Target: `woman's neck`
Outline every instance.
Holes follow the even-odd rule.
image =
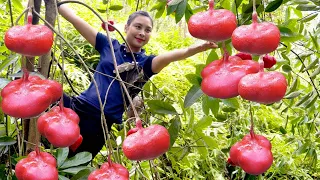
[[[141,52],[141,48],[131,48],[130,46],[131,51],[134,53],[136,53]],[[129,47],[128,49],[126,45],[126,52],[130,52]]]

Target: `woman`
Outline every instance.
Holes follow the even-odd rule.
[[[59,8],[59,13],[76,28],[79,33],[100,53],[100,60],[96,70],[102,73],[94,73],[94,78],[98,85],[99,91],[102,102],[106,101],[104,111],[109,130],[113,123],[122,123],[122,117],[124,110],[124,102],[119,81],[113,81],[113,79],[102,74],[106,74],[115,77],[113,61],[109,44],[107,37],[92,27],[85,21],[76,15],[72,10],[68,8],[66,4],[62,4]],[[207,42],[200,45],[197,45],[182,49],[176,50],[155,56],[153,55],[147,56],[144,49],[141,48],[148,43],[152,32],[153,24],[153,20],[146,11],[137,11],[129,16],[128,20],[125,26],[126,40],[135,57],[138,66],[142,71],[144,80],[148,80],[150,77],[159,72],[165,67],[172,62],[185,59],[196,54],[212,48],[217,48],[216,44],[211,42]],[[70,107],[76,111],[80,118],[80,132],[83,137],[83,142],[73,154],[84,151],[91,152],[93,157],[99,152],[105,143],[101,124],[100,107],[95,87],[92,82],[88,89],[75,98],[64,96],[64,103],[66,107]],[[116,59],[118,65],[125,63],[131,63],[133,60],[131,54],[125,44],[121,44],[114,38],[112,42]],[[127,80],[133,75],[126,71],[121,74],[121,79]],[[133,97],[138,93],[132,88],[129,95]],[[106,97],[107,90],[108,93]]]

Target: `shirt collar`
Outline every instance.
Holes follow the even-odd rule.
[[[130,53],[131,52],[127,52],[126,49],[125,43],[121,44],[120,47],[121,51],[126,53]],[[139,52],[132,53],[135,55],[144,55],[145,53],[145,49],[141,49],[141,51]]]

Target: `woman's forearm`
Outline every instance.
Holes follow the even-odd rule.
[[[211,48],[216,48],[217,46],[215,43],[211,42],[207,42],[199,45],[194,45],[187,48],[179,49],[175,50],[159,55],[155,57],[152,63],[152,71],[155,73],[157,73],[161,71],[161,70],[172,62],[176,61],[183,60],[196,54],[202,52]]]
[[[98,32],[98,31],[94,29],[94,28],[81,18],[75,14],[73,10],[69,8],[66,4],[63,4],[59,6],[58,11],[59,9],[59,14],[62,16],[73,25],[78,32],[94,47],[95,47],[96,36]]]

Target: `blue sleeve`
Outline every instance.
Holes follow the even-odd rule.
[[[152,72],[152,62],[155,56],[154,55],[150,55],[146,60],[143,67],[143,71],[146,79],[148,79],[152,77],[152,76],[156,74],[157,73]]]
[[[95,48],[100,54],[102,52],[104,48],[106,48],[110,49],[109,42],[107,36],[99,32],[98,32],[96,37],[96,41]],[[115,48],[115,46],[117,47],[119,46],[119,42],[115,39],[111,39],[112,43]]]

